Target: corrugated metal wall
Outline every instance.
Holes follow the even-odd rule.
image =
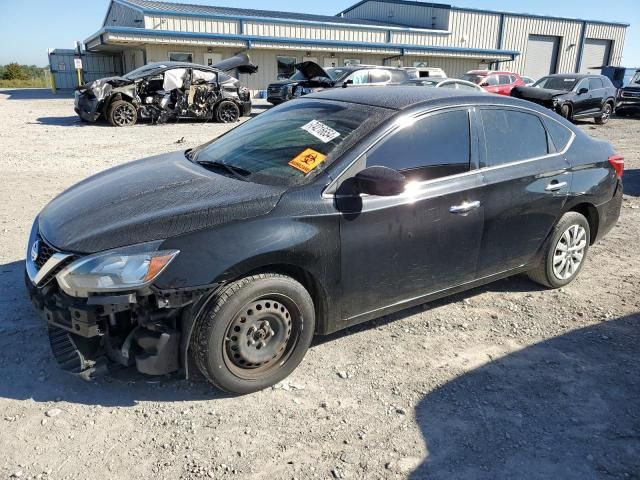
[[[611,58],[610,62],[612,66],[617,66],[621,65],[625,41],[626,30],[623,26],[599,24],[588,24],[585,33],[585,37],[595,39],[612,40]]]
[[[118,3],[112,2],[105,18],[104,26],[121,26],[141,28],[144,26],[144,18],[142,13]]]
[[[144,23],[146,29],[155,30],[206,33],[239,34],[239,22],[233,19],[225,20],[206,17],[174,16],[166,15],[145,15]]]
[[[452,10],[450,22],[451,34],[434,34],[415,32],[392,32],[392,42],[403,44],[428,45],[484,49],[497,49],[500,15],[456,10]]]
[[[54,76],[56,86],[58,89],[65,90],[73,89],[78,85],[77,74],[74,64],[74,60],[77,56],[75,50],[57,49],[49,52],[49,62],[50,68]],[[124,73],[121,64],[120,54],[112,55],[84,52],[81,56],[83,67],[83,81],[88,82],[104,77],[120,75]]]
[[[396,3],[373,1],[369,1],[350,10],[343,15],[347,18],[362,19],[382,22],[428,29],[448,30],[450,9],[427,4],[423,5],[411,5]]]
[[[384,43],[386,40],[386,30],[375,29],[377,30],[352,27],[344,28],[329,26],[311,26],[300,24],[272,23],[273,22],[252,22],[246,21],[244,27],[245,34],[250,35],[285,38],[307,39],[320,40],[330,40],[354,42],[367,43]]]
[[[521,55],[512,63],[505,65],[505,68],[512,69],[517,72],[524,72],[527,59],[527,47],[529,35],[557,36],[562,38],[559,48],[557,72],[575,72],[583,22],[514,16],[505,16],[503,49],[520,51]]]

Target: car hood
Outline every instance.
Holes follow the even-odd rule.
[[[312,61],[304,61],[306,62],[299,63],[294,66],[299,71],[304,75],[306,79],[310,80],[316,78],[320,78],[325,79],[330,82],[332,81],[331,77],[328,74],[321,66],[316,63]]]
[[[257,72],[259,67],[252,63],[251,62],[250,58],[246,53],[241,53],[217,63],[213,65],[213,67],[222,71],[228,72],[237,69],[241,73],[252,74]]]
[[[185,159],[184,152],[180,151],[133,162],[102,172],[79,183],[65,191],[49,203],[39,215],[39,232],[53,246],[63,251],[82,253],[90,253],[143,242],[164,239],[196,230],[267,214],[276,206],[286,187],[262,185],[224,176],[210,171]]]
[[[525,98],[539,100],[548,100],[565,95],[571,94],[572,92],[534,87],[519,86],[512,89],[512,96],[519,98]]]
[[[80,92],[89,91],[99,100],[101,100],[110,95],[114,87],[115,88],[130,85],[135,82],[124,77],[115,76],[98,79],[76,87]]]

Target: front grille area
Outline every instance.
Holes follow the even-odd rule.
[[[55,249],[49,245],[38,235],[38,240],[39,246],[38,257],[34,263],[39,271],[46,263],[50,259],[53,254],[58,253]]]
[[[282,97],[282,86],[278,85],[272,85],[274,86],[269,86],[267,90],[267,95],[270,97]]]

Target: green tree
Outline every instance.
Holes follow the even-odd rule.
[[[29,78],[27,74],[22,66],[16,63],[11,63],[6,66],[4,70],[3,79],[8,80],[25,80]]]

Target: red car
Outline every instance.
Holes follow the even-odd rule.
[[[488,92],[508,96],[510,96],[512,89],[517,86],[525,86],[525,83],[519,74],[511,72],[484,70],[471,70],[460,78],[469,81],[478,85]]]

